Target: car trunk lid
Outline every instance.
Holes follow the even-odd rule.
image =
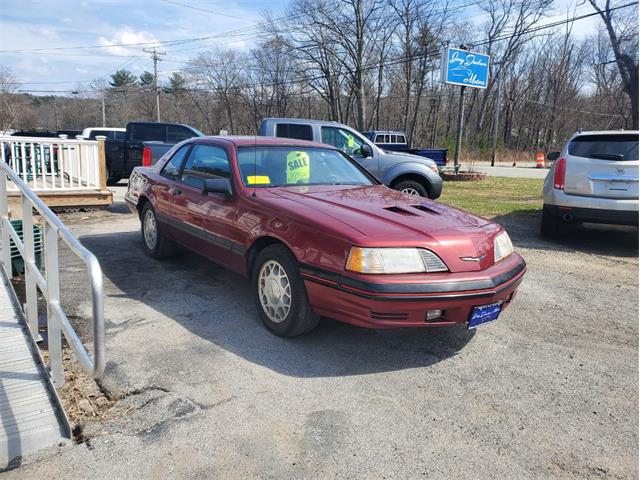
[[[601,198],[626,199],[638,198],[638,134],[609,134],[585,135],[576,137],[569,144],[567,154],[565,158],[566,166],[564,193],[571,195],[589,196]]]

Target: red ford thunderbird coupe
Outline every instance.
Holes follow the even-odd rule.
[[[169,255],[177,243],[251,279],[257,309],[266,326],[276,335],[293,336],[313,330],[321,316],[370,328],[418,327],[466,324],[470,329],[495,319],[512,301],[526,269],[524,260],[514,251],[509,236],[501,226],[469,213],[387,188],[345,154],[329,146],[305,141],[262,137],[197,137],[178,144],[154,166],[134,168],[125,198],[131,210],[140,216],[144,249],[155,259]]]

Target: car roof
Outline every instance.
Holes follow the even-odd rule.
[[[263,119],[263,122],[293,123],[296,124],[311,124],[315,125],[320,124],[320,125],[329,124],[343,125],[338,122],[329,120],[308,119],[294,118],[285,118],[271,117]]]
[[[336,150],[335,147],[317,142],[280,137],[254,136],[205,136],[203,137],[194,137],[192,141],[221,140],[230,143],[237,147],[250,146],[291,146],[314,147],[318,147]]]
[[[574,138],[578,136],[595,135],[627,135],[632,134],[638,135],[640,131],[636,130],[602,130],[598,131],[579,131],[574,134],[573,137]]]
[[[365,134],[369,133],[378,134],[387,134],[404,135],[402,136],[406,135],[405,132],[401,131],[380,130],[379,130],[371,130],[373,131],[362,132]]]

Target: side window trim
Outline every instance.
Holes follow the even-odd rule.
[[[181,178],[184,168],[193,148],[194,144],[189,144],[178,149],[169,157],[162,167],[160,174],[162,177],[167,178],[171,180],[176,181],[183,183]],[[183,150],[183,148],[186,148],[186,152],[184,157],[181,162],[177,177],[170,176],[165,174],[165,170],[167,166],[177,154]]]

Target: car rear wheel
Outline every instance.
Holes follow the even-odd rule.
[[[547,210],[543,209],[541,223],[541,232],[542,236],[549,237],[558,237],[562,235],[566,232],[566,227],[562,220],[550,214]]]
[[[252,281],[254,289],[256,307],[264,324],[270,331],[279,336],[288,337],[304,334],[312,330],[318,323],[319,317],[314,311],[309,302],[304,284],[300,277],[297,261],[289,251],[282,245],[271,245],[262,250],[258,255],[255,264]]]
[[[394,185],[393,188],[397,190],[411,195],[424,197],[428,197],[428,193],[426,188],[420,183],[414,180],[404,180]]]
[[[171,255],[174,251],[174,244],[163,235],[159,227],[156,214],[151,204],[147,202],[142,209],[141,218],[141,229],[143,244],[146,252],[151,256],[155,258],[164,258]]]
[[[107,167],[106,175],[107,179],[106,180],[106,184],[109,186],[115,186],[121,179],[121,177],[115,176],[113,176],[110,167]]]

